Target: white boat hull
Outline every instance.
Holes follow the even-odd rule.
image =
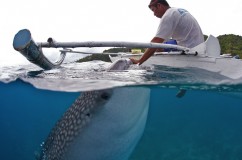
[[[155,55],[151,57],[146,61],[141,65],[143,65],[147,66],[154,65],[162,65],[171,67],[186,68],[190,68],[190,67],[202,69],[213,72],[216,72],[222,75],[232,79],[238,79],[242,78],[242,60],[233,58],[215,57],[210,57],[198,55],[197,56],[193,55],[187,55],[175,54],[177,55],[171,54],[161,54],[159,55]],[[137,55],[126,57],[122,57],[122,55],[120,56],[112,57],[110,56],[111,61],[113,62],[121,58],[135,58],[139,59],[142,55]]]

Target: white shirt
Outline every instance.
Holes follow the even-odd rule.
[[[171,38],[177,40],[178,45],[184,46],[185,47],[192,48],[203,42],[204,42],[204,37],[201,29],[198,23],[194,17],[187,11],[183,9],[179,8],[169,8],[162,17],[160,21],[160,25],[159,26],[155,37],[157,37],[161,38],[165,40],[169,40]]]

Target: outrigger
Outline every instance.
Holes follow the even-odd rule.
[[[211,35],[207,39],[206,41],[193,48],[189,48],[177,45],[160,43],[147,43],[135,42],[113,41],[102,41],[98,42],[94,41],[80,42],[57,42],[52,39],[54,38],[48,38],[47,42],[36,42],[34,41],[30,32],[28,29],[23,29],[18,32],[15,36],[13,41],[13,45],[14,49],[20,52],[24,56],[31,62],[46,70],[52,69],[60,66],[64,60],[67,53],[84,53],[82,52],[72,50],[72,48],[83,47],[116,47],[139,48],[164,48],[162,49],[171,48],[179,51],[173,52],[166,52],[156,53],[145,62],[141,65],[163,65],[167,66],[184,68],[187,67],[193,67],[203,69],[214,72],[219,72],[219,74],[223,75],[232,79],[237,79],[242,78],[242,63],[241,59],[237,59],[230,56],[224,56],[220,54],[221,51],[219,42],[217,38]],[[42,48],[64,48],[60,51],[60,55],[56,62],[51,62],[43,53]],[[111,61],[114,62],[119,59],[133,57],[139,57],[143,54],[118,53],[117,56],[110,56]],[[87,54],[93,54],[92,52]],[[97,54],[103,54],[102,52]]]

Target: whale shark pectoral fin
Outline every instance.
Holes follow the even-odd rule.
[[[177,98],[183,98],[181,97],[185,96],[187,90],[183,89],[180,89],[176,95]]]

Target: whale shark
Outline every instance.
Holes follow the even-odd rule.
[[[128,159],[143,133],[146,123],[149,105],[150,91],[148,88],[136,87],[124,87],[120,88],[116,88],[104,90],[83,92],[67,110],[56,124],[50,133],[43,145],[40,157],[37,159],[46,160],[78,160],[82,159],[89,160],[123,160]]]
[[[132,61],[130,59],[126,58],[121,58],[123,59],[119,59],[112,63],[107,69],[107,71],[118,71],[127,70],[130,66],[131,64],[132,66]]]
[[[145,87],[121,87],[117,88],[98,90],[81,92],[80,96],[73,103],[65,112],[52,129],[44,143],[43,143],[41,151],[37,159],[42,160],[107,160],[124,160],[128,159],[141,137],[143,133],[146,123],[149,107],[150,93],[150,89]],[[120,65],[127,65],[126,61],[125,63]]]

